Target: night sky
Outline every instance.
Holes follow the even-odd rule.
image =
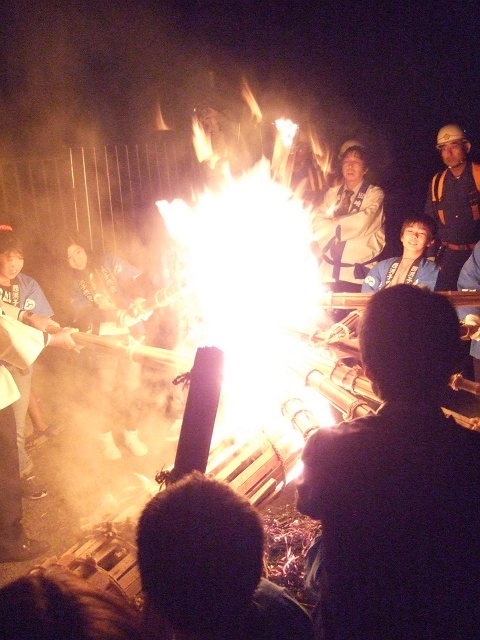
[[[320,0],[295,3],[282,0],[197,1],[106,1],[60,2],[53,0],[8,0],[3,3],[0,37],[1,49],[1,79],[0,138],[4,154],[14,150],[48,149],[60,145],[90,144],[102,140],[121,143],[150,135],[155,128],[155,113],[159,104],[166,123],[177,130],[190,128],[192,109],[207,103],[239,113],[245,107],[240,94],[241,79],[245,76],[267,121],[286,115],[302,126],[313,123],[323,141],[335,150],[346,138],[359,137],[371,145],[384,185],[401,211],[422,209],[429,177],[440,165],[434,145],[437,130],[448,121],[458,122],[469,131],[476,155],[480,147],[480,123],[477,116],[480,94],[479,17],[474,3],[324,2]]]

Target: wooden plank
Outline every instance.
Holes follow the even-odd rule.
[[[256,506],[265,500],[270,494],[274,492],[276,485],[275,479],[270,479],[267,483],[260,488],[256,493],[249,498],[252,505]]]
[[[277,452],[271,447],[266,451],[250,465],[230,483],[232,487],[241,493],[245,494],[279,465],[281,465]],[[281,440],[277,449],[282,458],[287,455],[291,447],[291,443],[284,440]]]
[[[217,480],[222,480],[228,482],[235,477],[263,452],[256,443],[252,443],[229,463],[219,474],[215,476]]]
[[[114,579],[118,579],[128,571],[137,562],[136,555],[132,553],[128,553],[128,555],[124,558],[116,565],[109,571],[109,575]]]

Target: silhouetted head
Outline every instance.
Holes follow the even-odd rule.
[[[220,631],[234,626],[249,607],[252,597],[261,577],[264,548],[264,532],[261,518],[255,508],[242,496],[234,491],[228,484],[194,472],[157,494],[146,506],[140,518],[137,531],[138,561],[146,603],[146,616],[155,615],[163,617],[174,630],[213,637]]]
[[[46,570],[42,569],[36,570],[31,574],[18,578],[0,589],[0,639],[7,640],[140,640],[140,615],[127,600],[118,595],[95,587],[86,580],[60,567],[53,567]]]
[[[383,289],[373,294],[366,307],[362,319],[359,334],[361,353],[366,375],[371,379],[376,391],[383,400],[394,400],[438,402],[444,392],[450,377],[455,371],[460,359],[460,333],[457,313],[445,296],[411,285],[402,284]]]

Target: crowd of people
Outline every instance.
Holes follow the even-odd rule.
[[[447,124],[437,134],[437,149],[446,168],[432,178],[424,210],[405,217],[401,230],[402,256],[386,256],[382,188],[370,178],[371,156],[365,145],[354,139],[343,145],[340,154],[341,176],[328,186],[308,169],[295,177],[297,189],[305,179],[312,234],[311,248],[318,261],[320,282],[334,292],[373,292],[360,321],[359,341],[363,368],[382,404],[376,414],[312,432],[302,453],[303,469],[296,483],[298,511],[321,522],[321,534],[306,552],[306,584],[318,601],[311,615],[285,591],[262,577],[265,538],[260,513],[226,483],[196,471],[169,484],[147,503],[137,523],[138,562],[144,597],[141,609],[100,591],[60,567],[34,571],[0,589],[0,640],[23,638],[224,640],[240,638],[264,640],[471,639],[480,637],[480,537],[480,433],[461,427],[441,412],[441,397],[461,360],[460,320],[480,327],[480,308],[455,308],[441,291],[480,290],[480,166],[468,160],[471,144],[466,133],[457,124]],[[61,328],[38,282],[23,273],[23,246],[16,232],[3,225],[0,229],[0,328],[2,365],[0,369],[0,562],[24,561],[44,556],[49,546],[28,536],[22,524],[22,497],[42,498],[43,488],[27,486],[34,468],[25,448],[25,418],[35,394],[31,384],[33,363],[46,346],[79,351],[74,334],[79,330],[124,341],[143,339],[151,312],[144,302],[159,286],[120,256],[95,254],[81,238],[68,236],[62,246],[72,275],[71,327]],[[146,456],[148,448],[141,438],[140,365],[113,351],[80,350],[83,367],[90,372],[98,421],[98,439],[106,460],[120,460],[123,450],[134,456]],[[480,380],[480,341],[472,340],[475,379]],[[310,156],[304,147],[302,163]]]

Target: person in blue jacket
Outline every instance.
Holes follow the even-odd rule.
[[[435,231],[435,222],[427,216],[412,216],[403,222],[400,239],[404,248],[402,256],[382,260],[373,267],[366,276],[362,286],[362,293],[373,293],[383,288],[397,284],[411,284],[434,290],[439,272],[438,266],[433,262],[425,258],[425,251],[434,243]]]
[[[92,252],[83,239],[69,236],[64,241],[65,253],[72,271],[72,295],[70,301],[73,316],[71,324],[80,330],[113,339],[125,345],[140,343],[144,335],[143,323],[152,313],[137,312],[135,305],[145,302],[144,296],[150,285],[142,280],[142,271],[118,255]],[[123,443],[135,457],[148,454],[148,446],[139,438],[139,426],[143,409],[141,393],[142,379],[142,365],[118,352],[106,350],[80,354],[79,363],[92,379],[90,405],[94,407],[100,433],[99,439],[104,457],[108,460],[116,460],[123,457],[113,435],[123,431]]]
[[[458,289],[464,291],[480,291],[480,242],[478,242],[475,247],[470,256],[465,263],[460,272],[458,280]],[[480,334],[477,330],[477,334],[473,335],[470,346],[470,354],[473,360],[473,371],[475,381],[480,382]],[[466,324],[480,325],[480,308],[476,307],[459,307],[457,311],[460,319]]]
[[[0,302],[9,304],[30,313],[50,318],[55,315],[41,287],[35,279],[21,272],[24,265],[24,250],[22,237],[9,227],[5,227],[0,230]],[[20,392],[20,398],[13,403],[13,407],[17,429],[17,441],[19,456],[19,462],[24,496],[32,500],[40,499],[47,495],[45,488],[36,485],[32,474],[33,464],[31,459],[26,450],[26,418],[32,393],[32,387],[33,365],[22,369],[7,363],[6,366],[10,372]],[[50,325],[58,328],[59,324],[51,319]]]

